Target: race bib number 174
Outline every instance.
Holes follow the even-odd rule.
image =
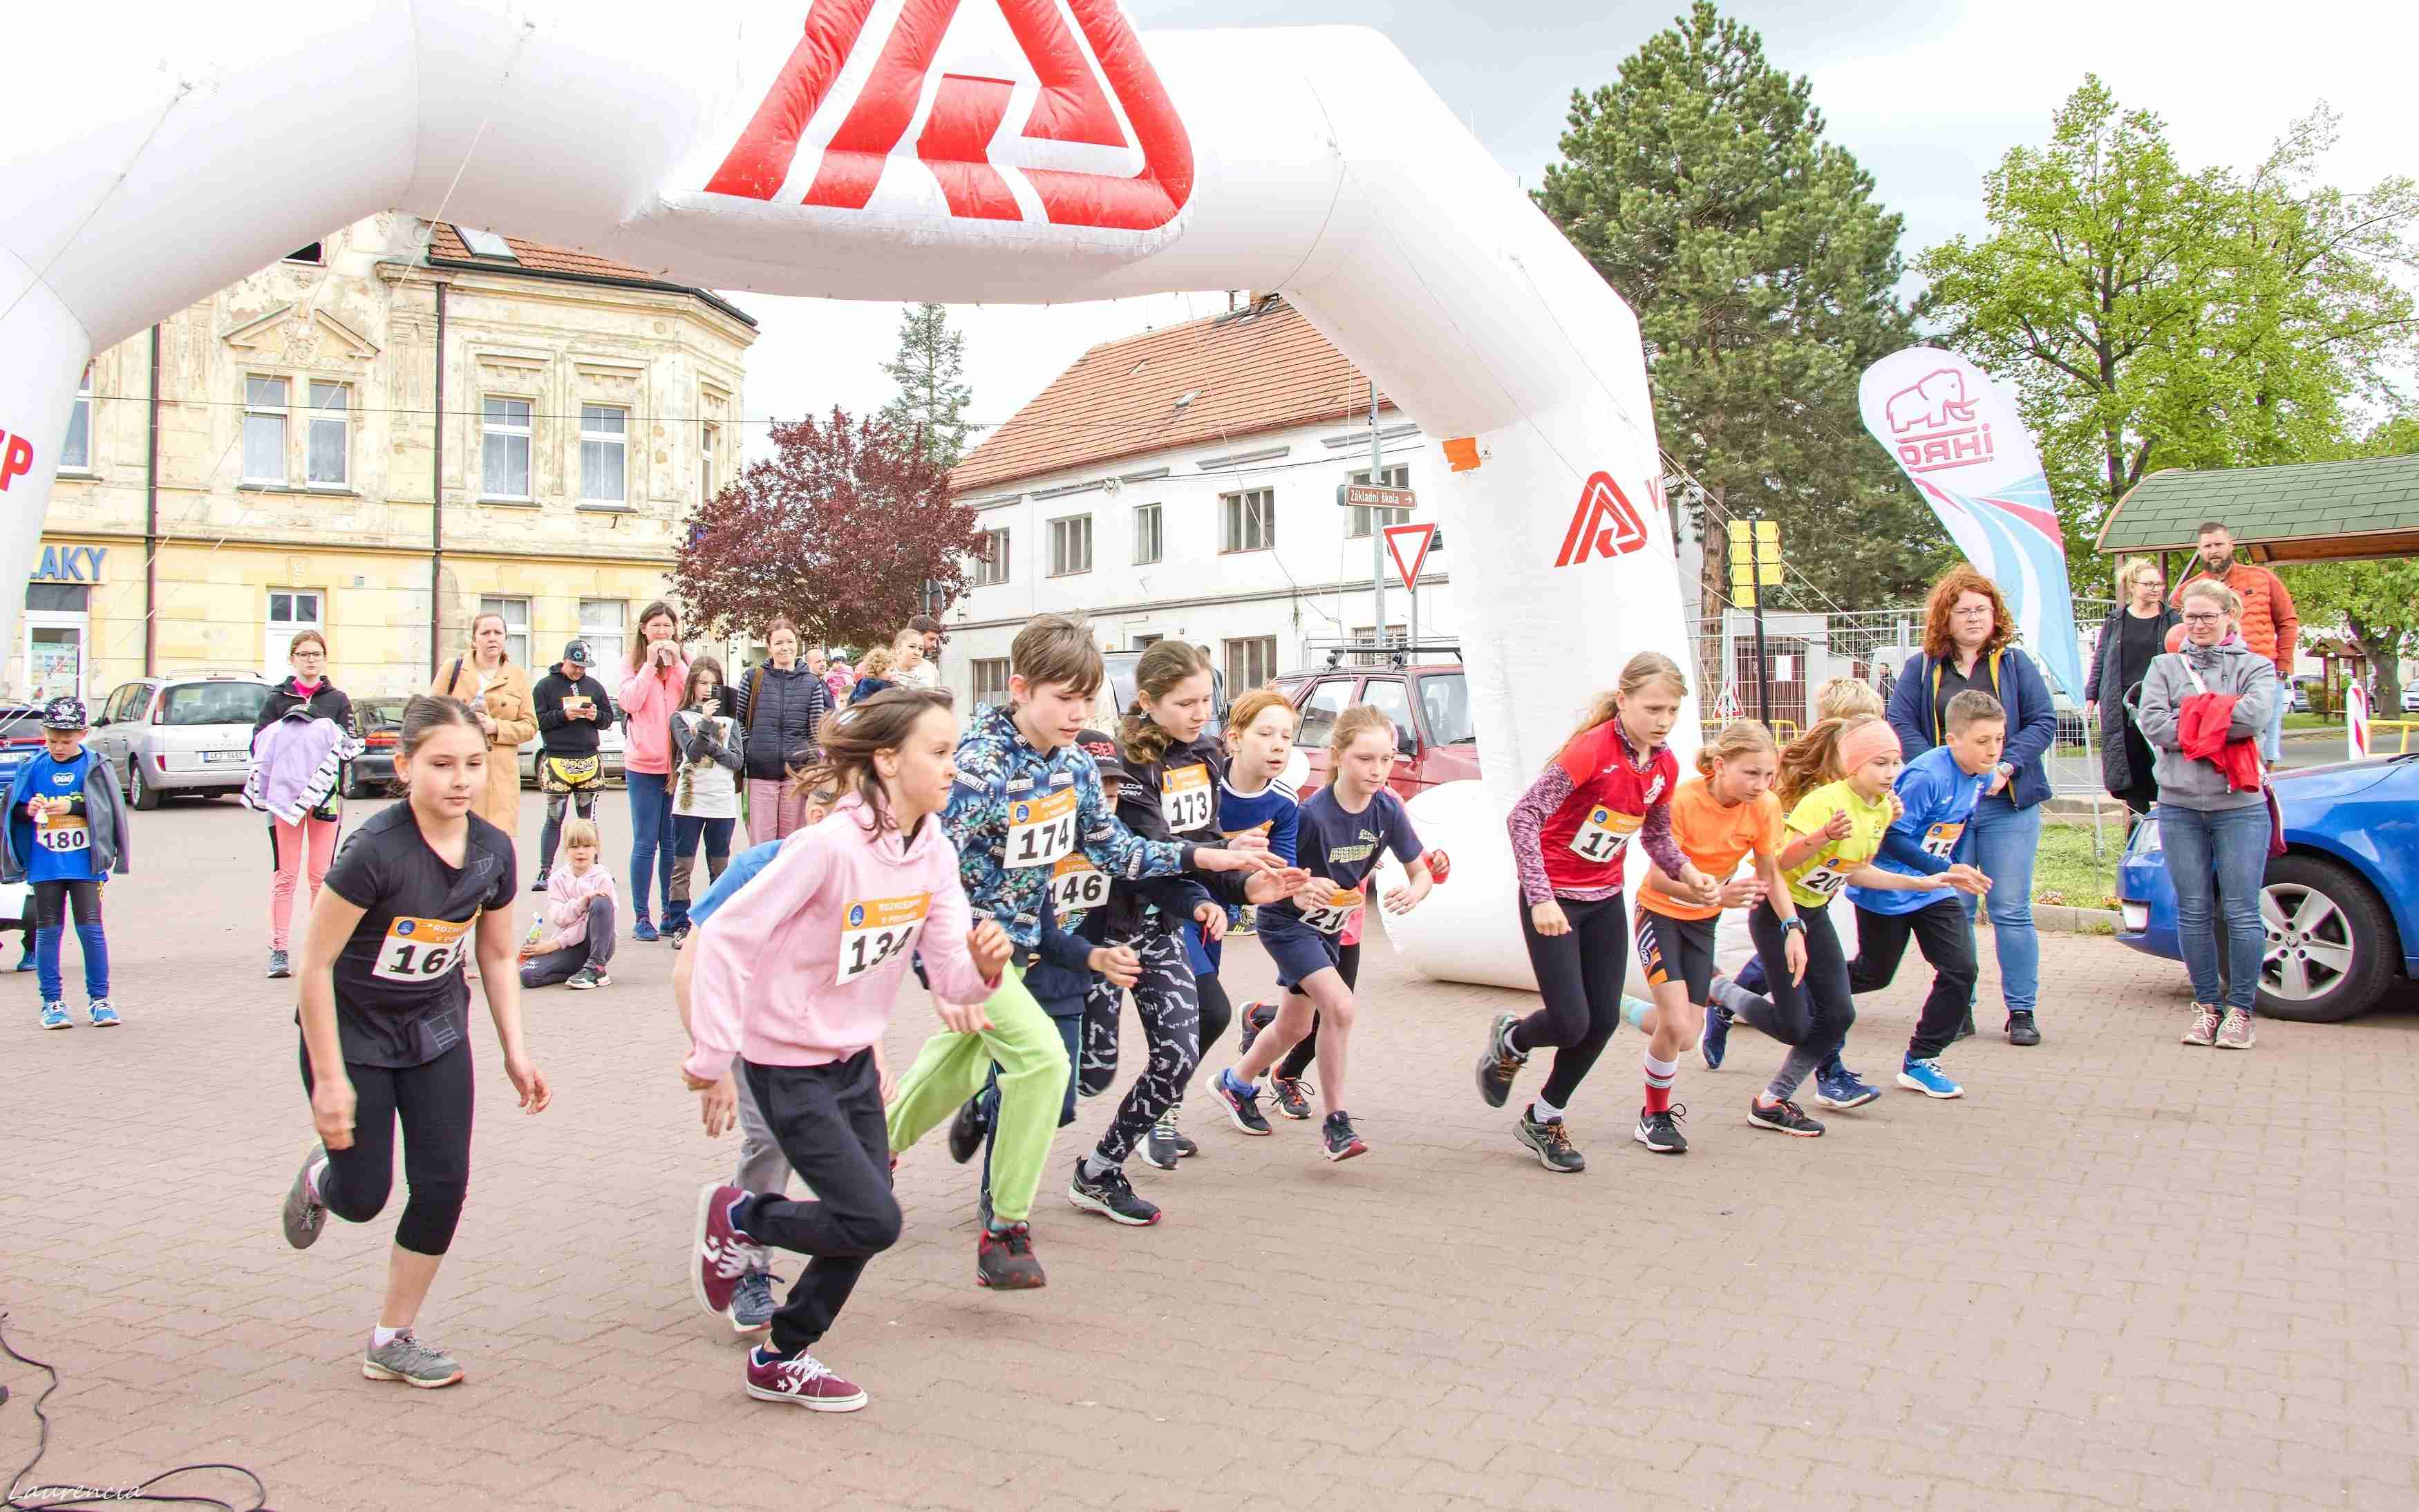
[[[1076,791],[1070,786],[1043,797],[1013,800],[1010,804],[1006,864],[1012,871],[1052,865],[1075,848],[1078,801]]]
[[[928,912],[930,894],[920,893],[906,897],[853,901],[844,912],[835,984],[844,985],[870,973],[911,949]]]

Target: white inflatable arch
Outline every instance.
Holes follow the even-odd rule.
[[[1432,436],[1471,439],[1477,466],[1421,485],[1448,522],[1487,792],[1430,795],[1419,810],[1456,873],[1398,942],[1432,976],[1526,983],[1499,815],[1565,734],[1576,709],[1636,649],[1688,656],[1638,329],[1632,314],[1495,163],[1391,44],[1366,29],[1317,28],[1135,34],[1115,0],[703,0],[675,8],[629,0],[347,0],[332,5],[131,0],[92,13],[52,4],[11,17],[12,77],[0,111],[0,582],[29,575],[79,374],[88,356],[342,224],[391,208],[594,250],[697,285],[854,299],[1050,303],[1211,287],[1281,290]],[[63,61],[90,55],[98,25],[115,65],[104,80]]]

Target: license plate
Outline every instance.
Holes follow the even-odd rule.
[[[246,753],[242,751],[222,750],[201,752],[203,762],[209,764],[240,763],[246,759]]]
[[[2149,910],[2147,904],[2119,902],[2124,932],[2131,933],[2138,933],[2147,932]]]

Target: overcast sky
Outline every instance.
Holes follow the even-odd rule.
[[[1876,179],[1881,202],[1906,217],[1908,255],[1954,234],[1981,232],[1980,180],[2010,146],[2044,141],[2051,113],[2090,69],[2100,72],[2124,105],[2158,111],[2187,165],[2256,162],[2288,121],[2323,99],[2342,116],[2342,141],[2325,166],[2332,182],[2365,188],[2387,174],[2419,170],[2419,92],[2409,76],[2419,10],[2407,0],[2315,0],[2285,9],[2225,0],[2029,0],[1986,4],[1952,0],[1734,0],[1725,8],[1759,28],[1775,65],[1810,77],[1832,140],[1849,148]],[[1533,188],[1555,159],[1570,90],[1611,82],[1622,60],[1684,7],[1675,0],[1126,0],[1139,29],[1350,23],[1386,31],[1510,173]],[[736,299],[763,323],[748,360],[745,407],[751,417],[879,409],[894,393],[879,364],[892,353],[900,307],[745,294]],[[993,425],[1005,420],[1094,343],[1225,308],[1214,292],[1055,307],[957,307],[952,322],[965,333],[975,418]],[[766,448],[762,424],[748,426],[751,454]]]

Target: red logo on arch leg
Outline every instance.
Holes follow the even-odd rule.
[[[1594,557],[1610,557],[1638,551],[1647,544],[1647,532],[1640,514],[1608,472],[1600,471],[1591,474],[1583,488],[1555,564],[1559,567],[1579,564]]]
[[[916,146],[916,158],[932,171],[953,215],[980,219],[1023,219],[1003,166],[1023,176],[1050,224],[1148,232],[1172,222],[1189,201],[1194,171],[1188,137],[1161,82],[1115,0],[963,0],[997,8],[1039,85],[1036,102],[1018,137],[1003,140],[1139,150],[1142,171],[1132,176],[994,163],[990,156],[1015,82],[945,72]],[[708,192],[772,201],[788,180],[815,119],[852,55],[870,43],[881,49],[862,85],[824,144],[802,204],[860,209],[870,202],[914,121],[930,73],[963,0],[909,0],[886,37],[865,35],[875,0],[813,0],[802,38],[726,159],[705,186]],[[1120,124],[1110,95],[1122,106],[1132,136]]]

